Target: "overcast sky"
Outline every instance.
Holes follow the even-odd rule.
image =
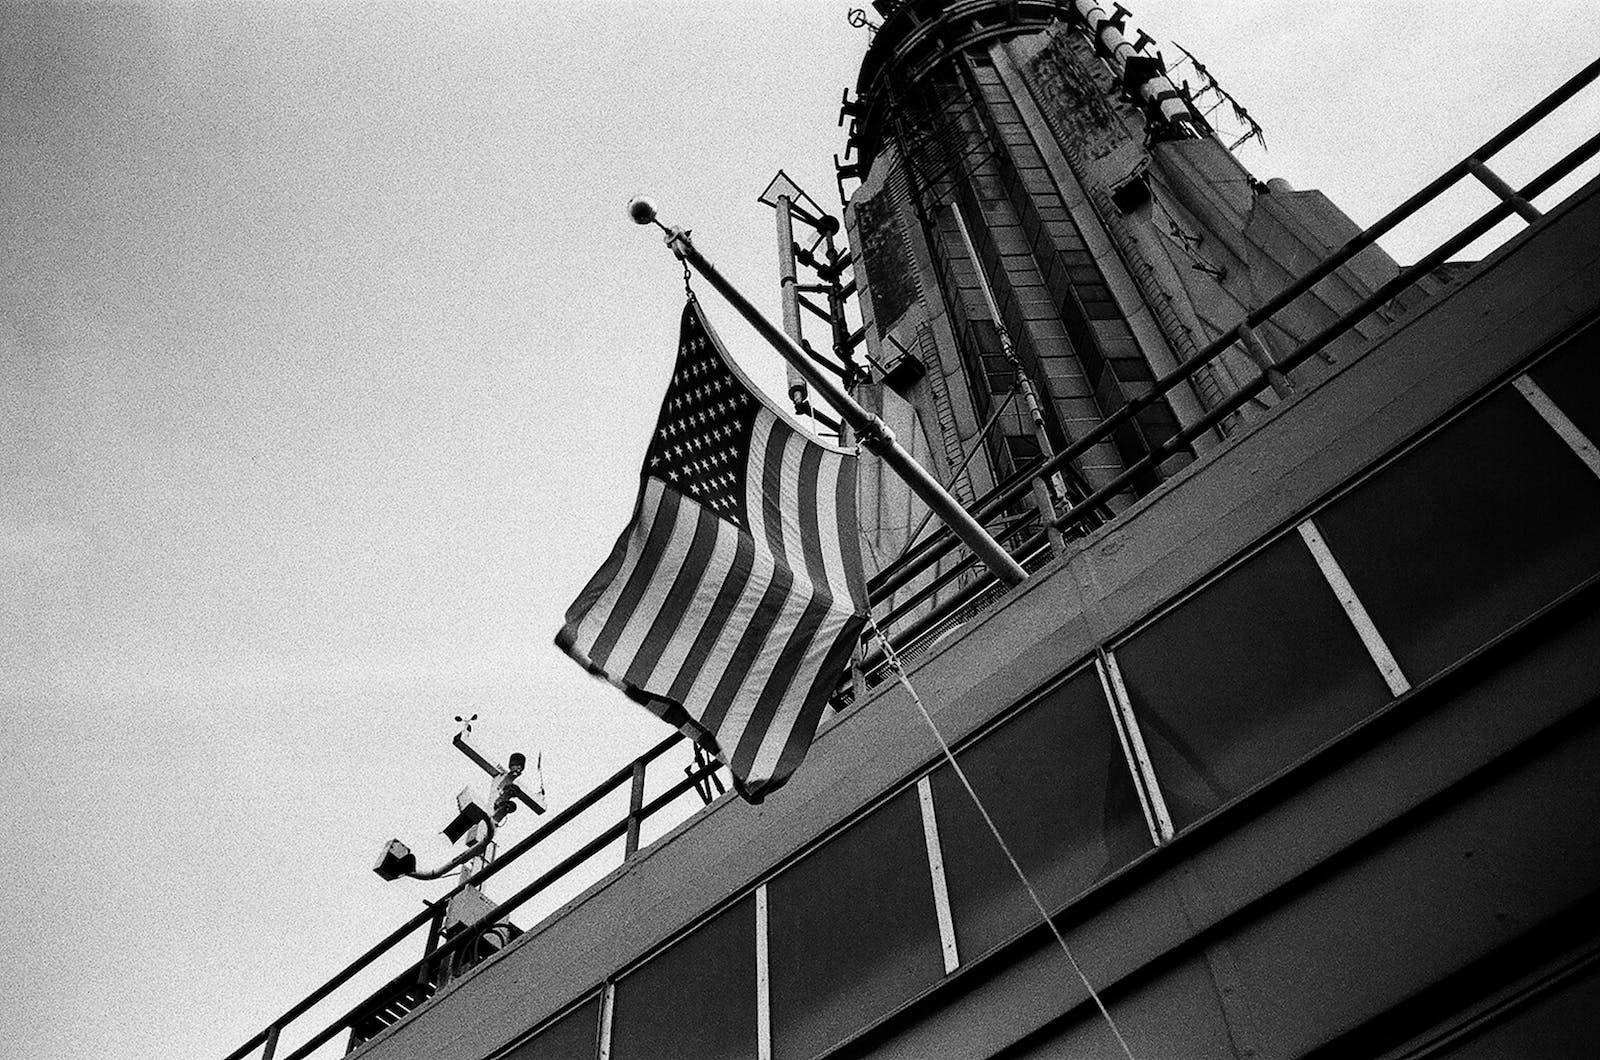
[[[0,6],[0,787],[8,801],[0,820],[0,1055],[31,1058],[220,1057],[443,888],[380,881],[369,869],[383,839],[399,834],[430,858],[458,788],[485,779],[448,747],[455,713],[476,712],[484,750],[542,752],[551,799],[559,806],[665,734],[665,727],[581,673],[550,645],[561,615],[627,519],[646,438],[671,367],[682,281],[661,240],[624,217],[627,198],[644,191],[767,306],[776,308],[771,213],[753,201],[779,166],[831,208],[838,100],[866,45],[839,3],[680,3]],[[1265,127],[1271,154],[1244,154],[1258,175],[1323,189],[1359,221],[1372,221],[1600,52],[1600,20],[1577,0],[1525,8],[1474,0],[1332,4],[1142,0],[1135,23],[1198,54]],[[760,379],[781,380],[777,364],[710,294],[711,318]],[[1600,125],[1592,91],[1558,128],[1564,146]],[[1449,217],[1393,242],[1397,258],[1416,258]],[[1556,153],[1544,143],[1504,164],[1513,181]]]

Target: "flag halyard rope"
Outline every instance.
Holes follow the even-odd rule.
[[[1127,1060],[1137,1060],[1127,1041],[1095,988],[1083,970],[1033,885],[1018,862],[916,690],[910,681],[892,644],[879,628],[868,608],[868,623],[873,633],[882,643],[887,666],[913,701],[936,740],[944,757],[968,794],[1015,874],[1022,884],[1041,919],[1049,930],[1074,973],[1094,1003]]]

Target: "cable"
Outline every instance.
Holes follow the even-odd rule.
[[[1098,993],[1080,966],[1037,892],[1019,864],[931,716],[920,696],[910,682],[898,657],[888,640],[879,629],[869,610],[868,621],[873,631],[883,644],[887,665],[913,700],[939,745],[943,754],[973,802],[1017,877],[1022,883],[1040,916],[1062,951],[1074,973],[1089,994],[1127,1060],[1137,1059]]]

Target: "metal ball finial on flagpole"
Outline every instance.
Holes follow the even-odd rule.
[[[654,224],[666,233],[666,242],[676,256],[717,290],[840,416],[854,430],[862,445],[881,458],[995,575],[1008,585],[1019,585],[1027,578],[1024,570],[987,531],[897,440],[885,423],[854,400],[836,381],[819,370],[797,343],[756,308],[722,273],[697,250],[687,229],[668,226],[659,220],[653,201],[637,196],[628,205],[629,216],[639,225]]]
[[[635,197],[629,201],[628,206],[629,215],[636,224],[643,225],[654,224],[666,231],[666,227],[657,218],[657,213],[655,205],[652,200],[644,197]]]

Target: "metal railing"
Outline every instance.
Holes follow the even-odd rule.
[[[356,958],[224,1058],[240,1060],[253,1053],[262,1060],[302,1060],[370,1013],[374,1000],[412,990],[422,1001],[469,968],[486,932],[502,924],[510,914],[581,867],[620,839],[627,859],[639,850],[641,824],[717,775],[719,762],[691,765],[684,777],[647,802],[644,798],[646,769],[685,738],[676,732],[622,768]],[[1597,58],[1510,125],[1247,316],[1237,326],[1158,379],[1066,449],[1015,472],[973,505],[975,517],[990,523],[1031,492],[1034,479],[1068,469],[1072,461],[1184,382],[1236,341],[1253,347],[1256,329],[1465,177],[1476,179],[1501,202],[1277,362],[1262,363],[1257,377],[1104,485],[1054,517],[1055,529],[1073,531],[1134,480],[1220,423],[1268,387],[1283,387],[1287,374],[1454,255],[1515,214],[1531,224],[1541,215],[1531,202],[1600,151],[1599,131],[1519,189],[1513,188],[1487,168],[1486,162],[1600,76]],[[888,634],[899,653],[914,653],[1000,596],[1005,587],[967,556],[900,601],[891,597],[961,547],[952,534],[942,526],[868,581],[869,596],[890,605],[879,617],[880,626],[901,626]],[[442,938],[447,906],[456,894],[490,880],[626,784],[630,787],[629,811],[483,916],[475,927]],[[284,1057],[276,1056],[283,1031],[401,943],[426,928],[423,956]],[[1047,532],[1034,522],[1011,552],[1029,571],[1050,559]],[[912,612],[958,578],[975,574],[951,596],[919,616]],[[884,653],[881,645],[860,664],[870,677],[881,675]]]
[[[433,993],[464,969],[460,956],[479,943],[483,932],[502,923],[510,914],[622,838],[627,858],[638,851],[640,825],[686,794],[710,782],[722,765],[714,761],[687,769],[685,776],[649,801],[644,801],[644,779],[649,765],[687,738],[676,732],[616,772],[447,893],[427,904],[424,910],[390,933],[232,1052],[224,1060],[241,1060],[260,1047],[260,1060],[301,1060],[350,1027],[374,998],[414,983],[428,983]],[[468,887],[481,886],[626,784],[630,787],[629,812],[479,919],[479,928],[441,940],[446,909],[451,899]],[[388,952],[426,926],[424,956],[282,1059],[275,1054],[283,1030]]]

